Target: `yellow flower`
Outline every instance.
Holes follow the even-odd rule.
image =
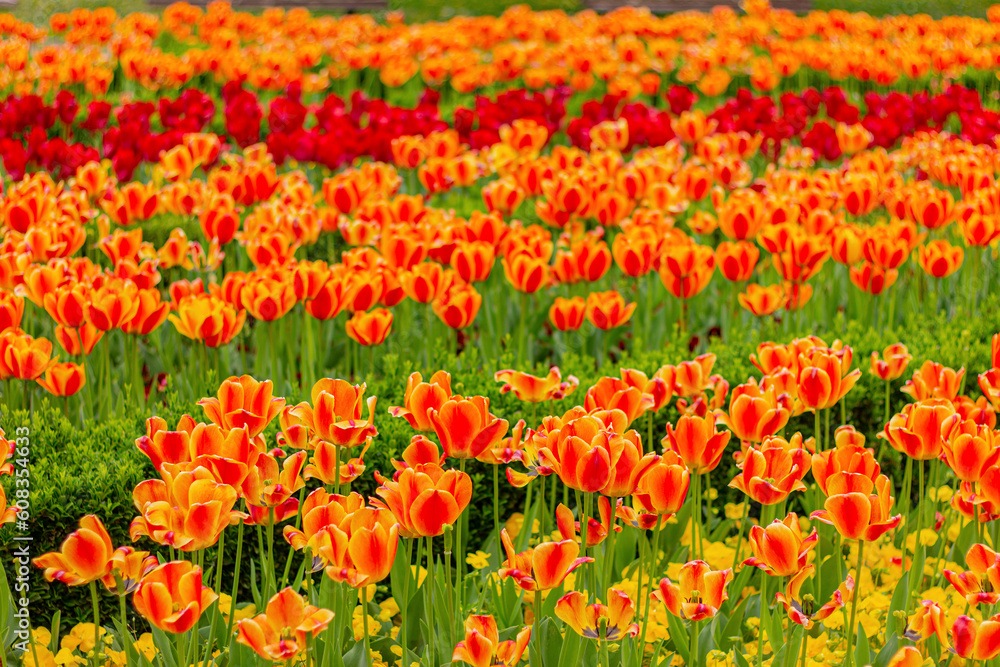
[[[733,520],[738,520],[742,518],[745,505],[745,503],[726,503],[724,507],[726,518]]]
[[[480,550],[466,556],[466,563],[468,564],[476,570],[480,570],[483,569],[489,565],[489,559],[491,555]]]
[[[390,597],[378,604],[381,609],[380,616],[380,621],[387,622],[399,612],[399,607],[394,598]]]
[[[35,650],[38,660],[37,664],[31,650],[24,654],[22,663],[24,667],[57,667],[58,663],[50,650],[46,646],[36,643]]]
[[[524,516],[520,513],[514,513],[509,517],[505,523],[505,527],[512,540],[517,538],[518,535],[524,522]]]

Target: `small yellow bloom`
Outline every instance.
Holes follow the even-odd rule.
[[[745,503],[725,503],[725,517],[732,520],[740,520],[743,514]]]
[[[491,555],[480,550],[466,556],[466,563],[477,570],[483,569],[489,565],[489,559]]]

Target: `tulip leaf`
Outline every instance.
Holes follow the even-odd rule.
[[[250,582],[252,595],[256,609],[263,609],[264,605],[262,604],[261,593],[257,585],[256,566],[254,560],[250,558],[250,566],[251,570],[250,575]]]
[[[899,637],[895,634],[890,634],[885,644],[876,657],[874,663],[874,667],[887,667],[887,666],[898,650]]]
[[[584,638],[579,635],[575,632],[567,631],[564,639],[561,644],[556,663],[547,659],[547,663],[554,666],[569,665],[580,665],[580,659],[581,649],[584,645]],[[546,654],[548,655],[548,646],[546,646]]]
[[[53,616],[50,631],[50,649],[54,654],[58,652],[58,648],[60,645],[60,633],[61,611],[57,610]]]
[[[909,599],[909,577],[901,577],[895,588],[890,604],[886,619],[886,636],[894,636],[898,634],[897,627],[897,620],[894,615],[896,611],[905,610]]]
[[[345,653],[343,657],[343,664],[347,667],[367,667],[367,663],[364,644],[363,640],[355,643],[350,650]]]
[[[167,636],[165,632],[155,626],[151,626],[154,646],[161,657],[162,657],[166,667],[175,667],[179,664],[175,654],[175,644]]]
[[[632,530],[624,530],[616,536],[615,551],[615,581],[619,580],[622,572],[626,570],[637,558],[638,531]]]
[[[698,648],[699,656],[707,656],[711,650],[717,648],[717,644],[715,638],[718,628],[722,625],[720,616],[716,615],[710,622],[705,624],[700,630],[698,640]]]
[[[667,614],[669,633],[670,637],[673,642],[675,651],[680,655],[686,665],[690,663],[689,657],[690,635],[688,630],[684,625],[681,619],[668,612]]]
[[[782,607],[778,606],[770,609],[768,619],[769,623],[766,629],[767,638],[773,651],[776,651],[778,646],[784,645],[784,633],[783,622],[785,614]],[[781,664],[779,660],[773,664]],[[769,590],[769,596],[771,595]]]
[[[855,665],[869,665],[871,662],[869,642],[862,624],[859,622],[857,626],[855,653]]]
[[[722,609],[729,609],[735,600],[741,600],[743,590],[748,583],[753,573],[758,571],[757,568],[749,566],[743,566],[728,589],[729,596]],[[745,603],[747,599],[743,599],[739,604],[741,605]]]
[[[577,637],[576,633],[571,631],[567,631],[565,640],[560,630],[561,623],[556,621],[553,617],[547,616],[540,622],[539,633],[542,638],[542,644],[543,650],[542,657],[544,665],[554,667],[564,664],[574,664],[572,663],[561,663],[560,657],[564,641],[567,641],[572,637]]]
[[[719,649],[725,652],[729,650],[733,643],[733,638],[741,634],[742,623],[746,610],[746,606],[750,597],[745,597],[732,612],[717,638],[717,644]],[[748,570],[752,568],[744,568],[744,570]]]
[[[745,656],[738,650],[734,650],[733,653],[734,660],[736,667],[751,667]]]
[[[976,540],[976,527],[974,521],[969,521],[961,530],[951,549],[951,557],[947,559],[960,564],[968,568],[965,558],[969,548]]]

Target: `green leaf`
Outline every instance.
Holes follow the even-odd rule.
[[[367,657],[365,653],[364,641],[359,642],[355,642],[351,649],[346,652],[343,657],[343,660],[345,667],[367,667]]]
[[[857,630],[855,652],[855,664],[860,665],[868,665],[871,663],[869,642],[864,630],[862,624],[858,623]]]
[[[723,608],[725,610],[732,605],[734,601],[741,600],[743,591],[753,574],[759,570],[756,567],[744,566],[739,572],[728,589],[729,595],[729,599],[724,603]],[[739,603],[743,604],[745,599]]]
[[[50,649],[54,654],[58,652],[58,648],[60,645],[60,634],[61,610],[57,610],[53,616],[50,628]]]
[[[154,645],[163,659],[166,667],[177,667],[178,661],[175,655],[175,647],[174,643],[163,631],[153,625],[151,628]]]
[[[669,632],[670,637],[673,642],[675,651],[679,654],[686,664],[690,662],[689,657],[690,653],[689,648],[689,640],[690,636],[688,630],[680,619],[672,614],[667,613]]]
[[[895,634],[891,634],[883,648],[879,652],[874,662],[874,667],[886,667],[898,650],[899,636]]]
[[[716,615],[711,622],[706,624],[700,629],[698,639],[698,648],[699,656],[707,656],[709,652],[717,647],[715,636],[721,624],[721,617]]]
[[[897,621],[894,615],[896,611],[903,610],[907,607],[909,600],[909,577],[902,577],[895,587],[886,619],[886,636],[895,636],[897,633]]]
[[[567,631],[561,646],[556,662],[547,659],[545,663],[553,666],[566,665],[580,665],[579,660],[581,649],[584,645],[585,640],[575,632],[571,631]],[[549,651],[546,651],[547,656]]]
[[[543,661],[546,666],[550,665],[554,667],[563,664],[573,664],[559,662],[564,640],[559,627],[561,623],[557,622],[553,617],[547,616],[540,622],[539,633],[542,638],[542,646],[543,650],[542,655]],[[575,632],[567,630],[566,641],[571,637],[578,637]]]
[[[746,597],[740,603],[732,612],[716,639],[719,650],[726,652],[732,647],[733,639],[741,634],[741,629],[744,616],[745,616],[747,603],[750,597]]]
[[[733,650],[734,661],[738,667],[751,667],[745,656],[739,651]]]

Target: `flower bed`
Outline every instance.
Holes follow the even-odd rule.
[[[630,665],[917,665],[953,654],[970,661],[995,660],[997,540],[1000,365],[997,277],[1000,201],[996,66],[1000,34],[989,19],[873,18],[834,12],[798,17],[752,1],[743,15],[729,10],[654,18],[631,9],[602,16],[512,9],[501,16],[407,25],[397,16],[313,17],[301,10],[244,13],[174,4],[160,16],[82,10],[52,17],[48,30],[0,18],[8,63],[0,104],[0,376],[2,380],[0,546],[19,558],[30,541],[32,571],[6,570],[0,589],[0,638],[12,664],[185,665],[313,664]],[[36,630],[18,635],[21,607]]]

